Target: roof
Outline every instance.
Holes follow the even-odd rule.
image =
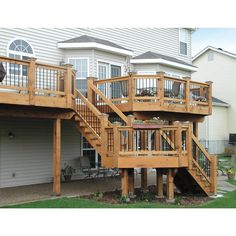
[[[208,46],[206,47],[198,53],[193,57],[193,61],[195,60],[207,51],[210,50],[212,50],[219,53],[229,56],[233,58],[236,58],[236,54],[222,49],[223,48],[217,48],[212,46]]]
[[[218,106],[216,105],[221,106],[229,107],[229,104],[217,98],[213,97],[212,96],[212,101],[213,105],[214,105]]]
[[[110,41],[97,38],[86,35],[82,35],[82,36],[70,39],[63,41],[58,42],[58,47],[61,48],[79,48],[83,47],[83,48],[87,47],[88,48],[93,47],[102,49],[102,45],[104,46],[103,48],[107,47],[107,51],[110,48],[117,49],[117,51],[123,52],[125,55],[125,52],[131,55],[133,54],[133,51],[129,49],[123,47]]]
[[[131,63],[135,64],[142,63],[157,63],[171,65],[175,67],[179,67],[183,69],[194,71],[197,71],[197,67],[176,58],[161,54],[149,51],[146,52],[131,59]]]

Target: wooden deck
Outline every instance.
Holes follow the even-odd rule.
[[[29,60],[19,60],[0,56],[0,59],[6,71],[6,75],[0,85],[0,104],[6,104],[30,106],[60,108],[75,109],[75,73],[70,65],[62,67],[63,66],[56,66],[48,65],[36,62],[36,60],[32,58]]]
[[[76,88],[75,79],[75,73],[70,65],[64,66],[55,66],[38,63],[35,59],[25,60],[18,60],[5,57],[0,58],[7,73],[0,85],[0,116],[54,118],[54,129],[53,133],[54,145],[54,179],[53,192],[60,196],[61,140],[61,119],[71,119],[81,133],[101,156],[102,166],[108,168],[120,168],[122,180],[122,193],[127,196],[129,192],[133,192],[133,175],[134,168],[142,168],[142,186],[146,186],[146,168],[156,168],[157,172],[158,194],[163,195],[163,183],[162,179],[163,173],[167,174],[167,195],[170,200],[174,195],[173,181],[177,170],[186,170],[188,174],[207,195],[214,194],[216,190],[216,165],[215,158],[209,155],[197,140],[196,129],[197,125],[193,126],[192,122],[196,122],[196,116],[203,117],[212,113],[212,82],[205,83],[193,82],[190,78],[178,79],[168,77],[161,73],[157,75],[136,75],[132,74],[122,77],[103,80],[98,80],[88,77],[87,98]],[[142,127],[134,125],[134,120],[140,119],[137,113],[152,112],[153,117],[159,112],[166,112],[165,124],[159,126]],[[171,121],[176,121],[177,115],[181,116],[186,115],[185,121],[192,121],[187,123],[176,122],[169,125]],[[121,122],[112,122],[109,118],[110,113]],[[181,184],[184,172],[178,176]],[[127,116],[126,112],[133,115]],[[191,115],[195,116],[192,120]]]
[[[91,80],[92,82],[88,84],[88,94],[93,94],[93,85],[97,88],[114,104],[123,112],[152,111],[158,111],[204,115],[210,115],[212,111],[212,82],[202,83],[193,81],[188,78],[178,79],[165,76],[163,72],[156,75],[136,75],[131,73],[127,76],[103,80]],[[109,111],[105,105],[107,104],[102,103],[98,95],[93,97],[93,102],[100,110]]]

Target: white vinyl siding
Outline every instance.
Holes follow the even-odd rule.
[[[178,28],[88,28],[47,28],[0,28],[1,41],[0,44],[0,55],[7,56],[7,48],[10,41],[15,38],[25,38],[33,46],[35,57],[37,57],[39,61],[52,64],[59,64],[63,59],[64,50],[60,49],[57,49],[57,42],[81,36],[82,35],[86,35],[108,40],[126,48],[134,51],[134,56],[138,55],[147,51],[151,51],[171,56],[189,63],[191,62],[191,34],[190,30],[187,30],[188,36],[188,53],[187,57],[179,54],[179,32]]]
[[[0,118],[0,188],[7,187],[51,182],[53,174],[53,122],[48,120],[41,119],[9,118]],[[80,134],[75,127],[73,122],[69,121],[62,121],[62,155],[61,166],[62,168],[65,162],[71,165],[76,169],[76,176],[73,178],[79,178],[83,176],[80,171],[78,158],[81,154],[80,140],[81,140]],[[10,140],[8,136],[9,132],[13,133],[15,137]]]

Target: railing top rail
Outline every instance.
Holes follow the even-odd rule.
[[[190,84],[193,84],[202,86],[209,87],[209,84],[207,83],[195,81],[191,81],[190,79]]]
[[[0,62],[5,62],[18,64],[23,65],[29,65],[30,61],[28,60],[24,60],[11,58],[2,56],[0,56]]]
[[[39,62],[36,62],[36,66],[39,67],[41,67],[51,69],[57,70],[66,71],[66,67],[64,66],[60,66],[47,64]]]
[[[80,98],[89,108],[96,116],[100,118],[100,116],[103,114],[98,110],[97,110],[95,106],[89,102],[87,98],[86,99],[80,91],[76,89],[76,96]]]
[[[127,76],[123,76],[121,77],[116,77],[105,79],[94,80],[94,84],[106,83],[111,82],[122,81],[127,80],[131,77]]]

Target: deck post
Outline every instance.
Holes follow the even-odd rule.
[[[128,171],[128,176],[129,180],[128,178],[129,183],[129,187],[128,188],[130,189],[128,189],[130,197],[131,196],[135,195],[134,194],[135,187],[134,186],[134,169],[132,168],[131,167]]]
[[[145,190],[146,188],[147,190],[147,184],[148,186],[147,181],[147,168],[142,168],[141,171],[141,188]]]
[[[72,66],[71,64],[67,64],[65,65],[66,69],[66,77],[64,82],[65,84],[64,88],[65,87],[66,100],[66,104],[68,108],[71,108],[72,104],[72,92],[73,94],[72,87],[72,76],[73,78]]]
[[[130,72],[127,74],[129,75],[128,84],[128,95],[129,99],[130,107],[133,107],[134,98],[135,94],[135,81],[133,77],[134,73]]]
[[[186,111],[189,112],[190,110],[190,82],[191,78],[189,77],[183,77],[184,80],[186,80],[185,89],[185,93],[186,107]]]
[[[95,104],[95,95],[93,91],[90,86],[90,84],[94,84],[94,81],[98,79],[95,77],[87,77],[87,97],[89,101],[93,104]]]
[[[164,103],[164,78],[165,72],[159,72],[156,74],[160,76],[158,80],[157,95],[159,98],[160,106],[163,107]]]
[[[207,84],[209,84],[208,93],[208,99],[207,97],[208,101],[209,113],[210,116],[212,113],[212,86],[213,82],[211,81],[206,81]]]
[[[53,187],[53,193],[57,195],[58,197],[61,193],[61,119],[56,119],[54,120],[53,129],[53,149],[54,149],[53,153],[54,163],[54,168]]]
[[[101,159],[105,158],[105,155],[107,151],[107,144],[108,146],[107,140],[108,140],[107,136],[106,127],[108,127],[108,119],[109,115],[104,113],[100,115],[101,121],[101,129],[100,127],[101,133],[101,138],[103,141],[102,140],[101,153]]]
[[[158,196],[158,197],[162,198],[163,196],[163,174],[162,170],[157,168],[156,171],[156,192]]]
[[[128,197],[129,191],[128,175],[128,169],[126,168],[122,168],[121,171],[121,182],[122,196]]]
[[[193,122],[193,127],[192,125],[193,129],[193,133],[196,137],[198,140],[198,123],[197,122]],[[198,158],[197,145],[195,145],[193,151],[194,156],[197,160]]]
[[[214,195],[218,194],[217,193],[217,156],[215,155],[211,155],[211,168],[210,166],[211,174],[210,172],[211,179],[210,177],[211,183],[211,193]]]
[[[35,96],[35,91],[36,75],[36,61],[37,59],[32,57],[31,59],[30,57],[29,70],[29,85],[28,83],[29,89],[29,101],[30,105],[34,105],[35,101],[34,102]]]
[[[172,169],[168,169],[167,172],[167,200],[173,200],[174,198],[174,170]]]
[[[192,169],[192,147],[193,149],[192,144],[192,124],[190,124],[187,130],[186,144],[186,148],[188,156],[188,168],[191,169]]]

